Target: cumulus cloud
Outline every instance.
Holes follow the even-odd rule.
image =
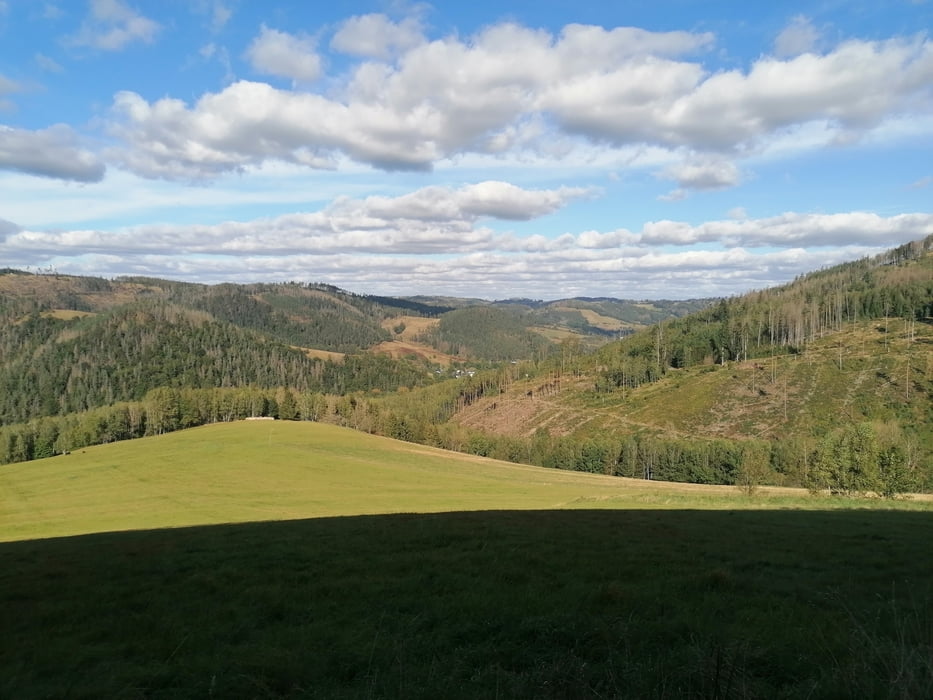
[[[790,24],[779,33],[774,42],[774,50],[776,56],[783,57],[796,56],[813,50],[819,38],[819,33],[806,16],[798,15],[791,20]]]
[[[109,51],[118,51],[135,42],[152,43],[161,27],[157,22],[144,16],[120,0],[90,0],[91,11],[89,17],[85,19],[77,33],[68,39],[67,43],[73,46],[84,46]]]
[[[322,69],[320,56],[316,52],[313,38],[303,34],[294,35],[262,25],[259,35],[253,40],[246,53],[254,70],[261,73],[288,78],[297,82],[311,82],[320,77]]]
[[[416,18],[409,18],[397,23],[382,14],[366,14],[352,17],[342,23],[333,37],[330,46],[335,50],[349,55],[384,60],[389,60],[401,52],[407,51],[424,42],[421,24]]]
[[[663,177],[677,181],[681,188],[687,189],[708,190],[720,189],[737,185],[740,181],[741,177],[739,170],[735,164],[727,160],[705,158],[707,159],[696,159],[673,165],[664,170],[662,174]]]
[[[477,224],[482,219],[530,220],[553,212],[574,200],[589,195],[591,191],[581,188],[562,188],[551,190],[527,190],[505,182],[487,181],[455,189],[439,186],[427,187],[399,197],[370,196],[360,200],[342,196],[320,211],[292,214],[246,222],[228,222],[213,226],[185,226],[155,225],[120,231],[77,230],[54,232],[23,231],[9,243],[46,254],[64,254],[68,251],[92,251],[128,254],[155,253],[166,255],[217,253],[236,256],[255,253],[282,255],[305,253],[335,253],[339,252],[432,254],[437,253],[462,253],[494,246],[492,231]]]
[[[103,178],[105,167],[96,155],[80,146],[77,136],[70,127],[61,124],[34,131],[0,126],[0,170],[11,170],[32,175],[84,182],[97,182]]]
[[[933,43],[925,38],[845,42],[828,53],[759,58],[748,68],[709,73],[693,56],[712,47],[712,34],[569,25],[556,35],[510,23],[490,26],[468,40],[453,36],[428,42],[421,39],[413,22],[393,23],[382,15],[366,15],[349,20],[334,35],[335,48],[380,59],[363,61],[322,92],[278,89],[264,83],[240,81],[189,104],[169,97],[151,103],[131,92],[119,93],[114,99],[112,132],[124,142],[120,160],[141,175],[198,180],[274,159],[328,168],[344,157],[382,169],[429,169],[439,161],[476,153],[496,157],[517,153],[563,160],[582,146],[603,145],[694,153],[697,159],[669,172],[686,189],[732,186],[740,180],[739,168],[731,162],[767,148],[769,142],[812,124],[823,124],[824,142],[857,139],[891,119],[928,113],[933,108],[930,87],[933,70]],[[256,70],[306,83],[321,76],[322,66],[311,39],[264,27],[247,52]],[[376,26],[387,30],[376,44]]]

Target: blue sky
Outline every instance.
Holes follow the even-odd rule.
[[[0,266],[108,276],[140,274],[204,282],[321,281],[360,293],[555,298],[583,295],[634,298],[682,298],[731,295],[784,282],[805,271],[874,253],[933,232],[933,0],[847,1],[761,3],[678,0],[428,3],[208,0],[0,0]]]

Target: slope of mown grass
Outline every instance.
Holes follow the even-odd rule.
[[[202,427],[160,436],[82,449],[69,455],[0,467],[0,541],[117,530],[359,514],[483,509],[550,508],[598,503],[610,507],[670,507],[702,499],[714,507],[734,507],[749,503],[732,490],[694,492],[686,485],[659,486],[601,476],[507,464],[387,439],[325,424],[269,421],[248,421]],[[779,497],[777,503],[809,502],[805,495]]]

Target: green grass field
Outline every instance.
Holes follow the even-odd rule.
[[[295,698],[933,697],[933,512],[925,502],[889,504],[821,499],[785,491],[748,498],[735,489],[655,484],[517,466],[451,454],[322,425],[256,422],[213,426],[0,468],[0,698]]]

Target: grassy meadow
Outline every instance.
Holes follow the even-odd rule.
[[[248,422],[213,426],[79,451],[70,455],[0,469],[0,697],[23,698],[294,698],[933,697],[933,509],[923,501],[888,503],[817,498],[788,490],[764,490],[751,498],[732,488],[648,483],[498,463],[316,424]]]

